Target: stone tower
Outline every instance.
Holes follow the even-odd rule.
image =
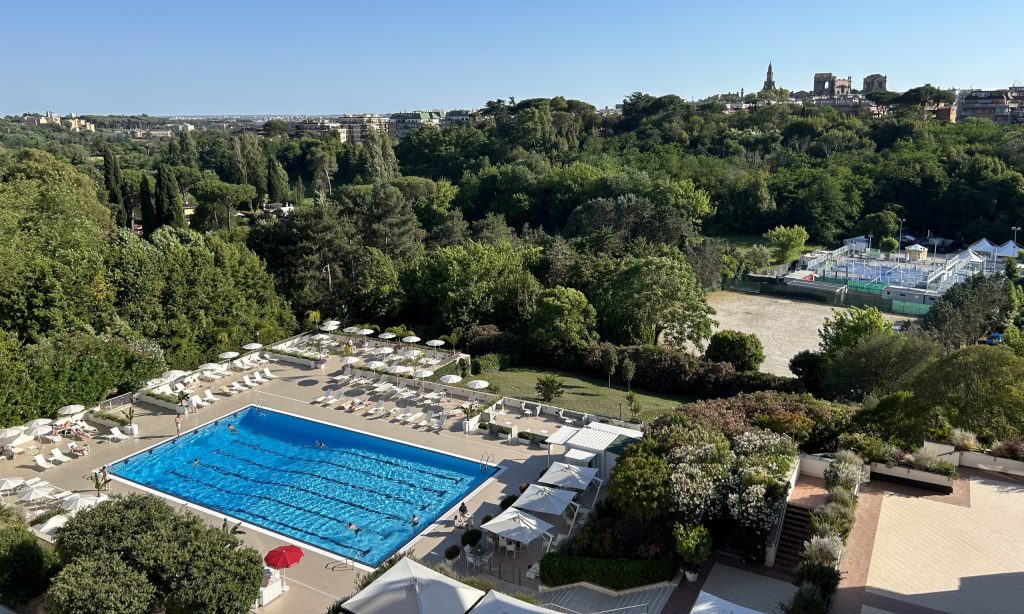
[[[777,89],[774,81],[773,74],[773,69],[771,61],[768,66],[766,77],[763,86],[762,91],[773,91]]]

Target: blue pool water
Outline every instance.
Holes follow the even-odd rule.
[[[153,489],[371,566],[379,564],[495,472],[493,466],[482,469],[479,463],[252,406],[110,466],[110,473]],[[421,519],[416,527],[410,522],[414,512]],[[350,521],[361,530],[357,533],[347,528]]]

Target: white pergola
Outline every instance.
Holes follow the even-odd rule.
[[[484,592],[466,585],[414,561],[408,557],[404,557],[391,568],[343,604],[345,608],[357,614],[432,614],[442,612],[467,612],[484,596]]]

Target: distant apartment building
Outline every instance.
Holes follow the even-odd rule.
[[[458,125],[471,125],[473,121],[473,117],[469,110],[453,110],[445,114],[441,122],[442,127]]]
[[[420,112],[398,113],[392,114],[389,119],[388,132],[394,138],[400,140],[417,129],[427,126],[434,127],[440,127],[445,117],[445,113],[437,111],[430,111],[428,112]]]
[[[961,93],[958,100],[956,113],[958,120],[975,118],[988,120],[1001,124],[1024,123],[1024,88],[1014,87],[1014,88],[994,90],[970,90]]]
[[[343,143],[348,141],[348,130],[339,123],[321,119],[314,119],[312,120],[305,120],[297,123],[295,127],[298,135],[308,135],[317,136],[325,134],[332,134],[338,138]]]
[[[95,124],[84,119],[76,117],[75,113],[63,118],[51,112],[47,112],[43,115],[33,114],[26,114],[22,116],[22,121],[28,125],[35,126],[45,126],[62,127],[72,132],[95,132],[96,128]]]
[[[339,117],[335,120],[346,132],[345,141],[355,143],[363,143],[367,138],[371,131],[388,133],[389,127],[389,118],[383,115],[369,114],[363,114],[361,115],[346,115]]]

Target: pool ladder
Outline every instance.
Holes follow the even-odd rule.
[[[493,466],[495,458],[493,453],[486,453],[481,456],[480,461],[480,471],[483,473],[487,473],[489,469]]]
[[[325,568],[329,571],[346,571],[355,569],[353,562],[350,559],[342,557],[340,560],[326,563]]]

